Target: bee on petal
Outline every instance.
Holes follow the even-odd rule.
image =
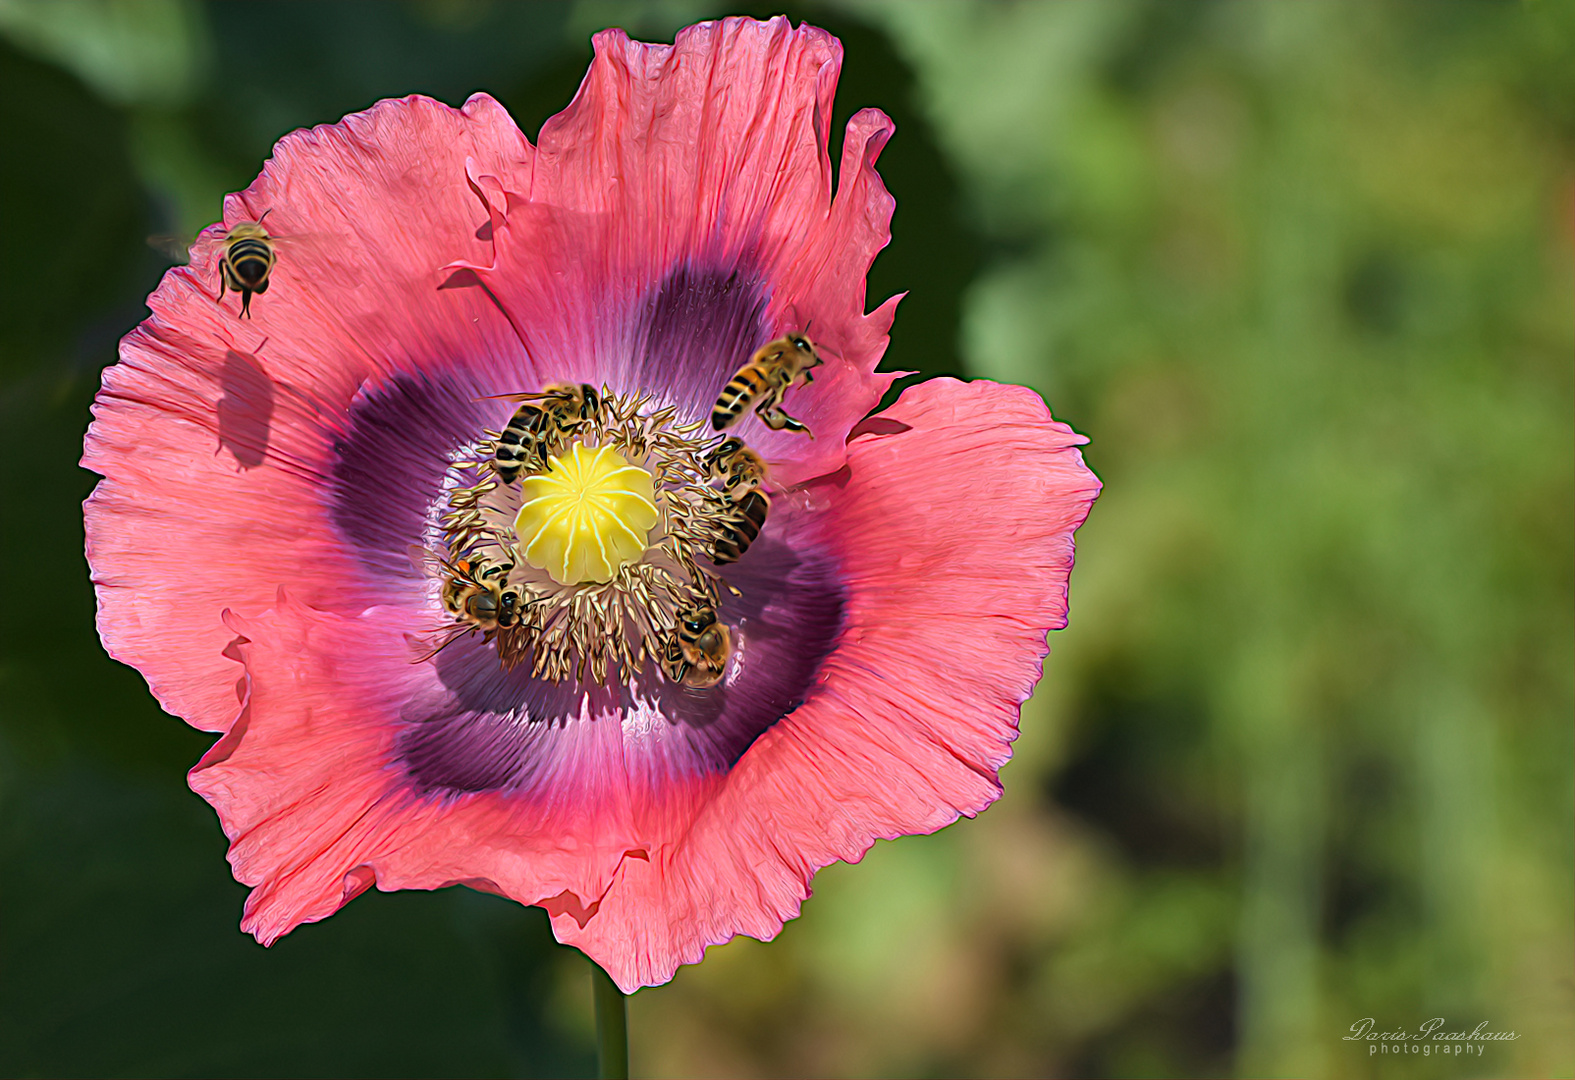
[[[726,565],[737,561],[747,551],[759,534],[766,520],[769,509],[769,499],[762,491],[752,489],[745,492],[732,511],[717,523],[718,534],[712,545],[712,559],[718,565]]]
[[[443,607],[470,630],[486,632],[518,625],[525,603],[523,592],[517,585],[506,584],[507,574],[514,567],[508,563],[490,564],[484,560],[464,558],[444,565],[448,573],[442,592]]]
[[[762,488],[765,482],[767,469],[765,461],[738,438],[728,438],[718,445],[706,458],[713,477],[723,481],[723,491],[735,503],[742,502],[749,492]]]
[[[530,602],[523,587],[508,582],[508,575],[514,568],[512,563],[492,561],[480,556],[465,556],[451,560],[424,548],[411,546],[411,563],[424,573],[438,576],[442,582],[440,600],[443,608],[455,621],[438,629],[423,643],[420,638],[411,638],[413,644],[438,644],[425,650],[413,662],[419,663],[432,658],[456,641],[475,633],[486,635],[489,641],[498,631],[518,626],[527,621],[530,614]]]

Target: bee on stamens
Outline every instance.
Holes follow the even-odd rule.
[[[746,365],[736,373],[722,391],[712,410],[711,421],[714,430],[720,431],[734,424],[751,404],[762,421],[773,430],[809,431],[806,426],[783,411],[780,401],[786,391],[795,386],[812,382],[811,369],[822,363],[810,339],[802,333],[791,333],[760,348]]]
[[[718,565],[730,564],[740,559],[758,536],[766,520],[769,509],[769,500],[761,490],[751,489],[743,494],[728,513],[724,514],[715,524],[718,534],[712,545],[712,561]]]
[[[731,649],[731,636],[727,626],[717,621],[714,609],[707,605],[677,611],[677,625],[666,644],[663,660],[664,671],[672,682],[700,688],[713,686],[721,680]]]
[[[463,558],[453,562],[444,562],[444,568],[447,574],[442,593],[442,602],[445,609],[471,630],[489,632],[518,625],[526,605],[523,592],[518,585],[503,584],[513,567],[511,563],[488,564],[482,559]]]
[[[221,289],[216,301],[222,301],[227,289],[240,293],[242,300],[242,316],[249,317],[249,306],[252,295],[264,293],[268,290],[270,275],[276,261],[276,251],[274,241],[261,223],[267,215],[267,211],[255,222],[241,222],[234,226],[223,239],[223,251],[219,264]]]
[[[766,478],[767,467],[763,458],[737,438],[728,438],[706,455],[704,460],[710,470],[712,477],[723,481],[723,491],[735,504],[740,502],[751,492],[762,488]]]
[[[497,438],[493,462],[495,470],[504,483],[513,483],[526,468],[534,472],[546,468],[548,455],[561,451],[565,442],[584,425],[593,421],[601,411],[601,397],[591,385],[549,384],[540,394],[510,395],[513,400],[524,400]]]
[[[461,638],[480,632],[490,640],[498,631],[522,625],[532,612],[531,605],[520,585],[507,584],[507,575],[514,568],[511,562],[492,564],[483,558],[465,557],[450,561],[425,549],[411,548],[413,559],[442,575],[441,604],[456,622],[436,631],[443,640],[414,661],[418,663],[430,659]]]

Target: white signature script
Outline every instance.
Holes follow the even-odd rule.
[[[1513,1031],[1492,1031],[1488,1021],[1481,1022],[1472,1030],[1446,1030],[1446,1020],[1440,1016],[1430,1019],[1414,1030],[1401,1029],[1379,1030],[1375,1018],[1367,1017],[1351,1025],[1349,1034],[1342,1037],[1343,1041],[1369,1042],[1369,1055],[1386,1054],[1417,1054],[1428,1057],[1434,1054],[1481,1054],[1487,1042],[1516,1040],[1521,1036]]]

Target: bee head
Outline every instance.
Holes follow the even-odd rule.
[[[500,626],[507,628],[514,625],[518,622],[523,602],[523,598],[517,588],[512,587],[501,592],[498,599],[498,607],[497,620]]]
[[[701,650],[707,653],[725,652],[727,648],[728,637],[725,628],[718,624],[714,624],[696,638],[696,644]]]
[[[708,455],[708,459],[713,462],[723,462],[744,448],[745,444],[739,439],[735,437],[730,437],[722,442]]]
[[[699,635],[716,622],[713,610],[707,607],[682,612],[680,619],[682,627],[692,635]]]

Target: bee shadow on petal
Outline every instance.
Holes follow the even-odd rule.
[[[276,395],[273,381],[262,368],[256,357],[230,349],[226,353],[220,376],[221,397],[217,404],[219,450],[228,450],[237,462],[238,470],[249,470],[262,464],[268,450]]]

